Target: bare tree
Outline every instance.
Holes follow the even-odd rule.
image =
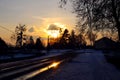
[[[73,10],[74,8],[73,12],[77,14],[78,22],[78,26],[83,28],[84,27],[89,27],[90,31],[94,30],[93,29],[93,27],[97,29],[97,30],[104,29],[111,29],[118,32],[119,42],[120,40],[120,0],[61,0],[60,1],[62,5],[60,6],[62,7],[67,4],[68,1],[70,1],[73,5]]]

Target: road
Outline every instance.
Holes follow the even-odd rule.
[[[79,52],[78,51],[79,55],[71,61],[61,66],[57,69],[53,71],[49,72],[49,74],[44,75],[43,74],[44,78],[41,78],[41,75],[35,76],[37,77],[30,79],[33,80],[120,80],[120,71],[117,70],[115,66],[107,62],[103,54],[102,55],[102,51],[90,50],[84,50],[86,51]]]

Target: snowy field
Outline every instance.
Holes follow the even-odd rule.
[[[14,52],[14,55],[10,54],[11,55],[0,55],[0,60],[3,60],[15,58],[24,58],[33,56],[37,53],[43,53],[45,55],[40,57],[43,58],[49,57],[53,56],[60,55],[69,51],[72,51],[70,49],[67,49],[63,50],[50,50],[48,54],[46,50],[38,51],[34,50],[31,52],[26,54],[25,52],[23,53],[19,51],[16,51],[16,55]]]

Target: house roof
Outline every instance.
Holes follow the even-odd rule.
[[[118,46],[116,42],[106,37],[104,37],[96,41],[95,42],[95,47],[100,48],[117,48]]]

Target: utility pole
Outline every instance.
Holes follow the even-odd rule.
[[[50,47],[49,39],[49,35],[48,34],[47,46],[47,55],[49,53]]]

